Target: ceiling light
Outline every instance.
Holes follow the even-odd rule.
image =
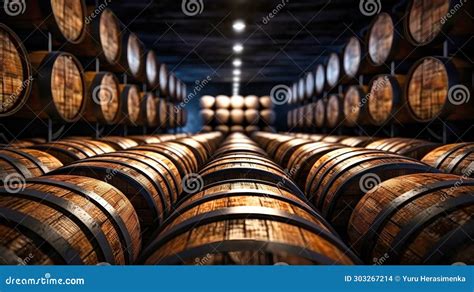
[[[244,31],[246,27],[245,23],[241,20],[238,20],[233,23],[233,27],[234,31],[239,32],[239,33]]]
[[[241,70],[237,69],[233,70],[233,75],[236,76],[240,76],[241,74]]]
[[[239,59],[235,59],[233,62],[233,66],[236,67],[240,67],[242,65],[242,61]]]
[[[240,82],[240,77],[236,76],[233,78],[234,83],[235,82]]]
[[[235,44],[233,47],[233,51],[236,53],[241,53],[243,51],[243,47],[242,44]]]

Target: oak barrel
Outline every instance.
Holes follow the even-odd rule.
[[[163,62],[160,66],[159,71],[159,88],[160,94],[162,97],[166,97],[168,94],[168,77],[169,73],[167,65],[164,63]]]
[[[260,104],[259,103],[259,97],[258,97],[254,95],[248,95],[250,96],[246,96],[244,100],[244,105],[247,110],[252,109],[256,110],[259,109]]]
[[[242,109],[244,108],[245,102],[244,97],[239,95],[233,95],[230,99],[230,105],[232,109]]]
[[[106,72],[85,72],[84,76],[88,92],[85,112],[84,112],[83,117],[87,122],[107,124],[109,125],[116,123],[120,117],[120,111],[122,99],[120,97],[120,85],[118,80],[113,73]]]
[[[327,117],[326,112],[327,104],[327,100],[323,99],[319,99],[316,103],[315,116],[315,122],[317,127],[320,128],[322,128],[327,125],[326,124]]]
[[[473,223],[474,199],[474,180],[467,179],[460,183],[460,177],[447,174],[411,174],[388,180],[379,185],[379,187],[367,193],[356,206],[351,218],[348,230],[350,241],[355,249],[366,263],[373,263],[376,259],[385,258],[384,264],[393,265],[397,264],[406,265],[447,265],[460,262],[469,265],[474,264],[472,239],[474,235]]]
[[[351,85],[345,93],[343,106],[344,110],[344,124],[351,127],[369,124],[370,120],[368,110],[368,100],[367,87],[358,85]]]
[[[156,54],[153,50],[149,50],[146,55],[146,59],[145,60],[146,64],[145,66],[146,80],[148,85],[153,89],[157,88],[159,85],[159,75],[160,63]]]
[[[108,184],[86,177],[56,175],[27,180],[17,192],[9,192],[4,188],[0,188],[0,208],[2,215],[0,219],[0,238],[1,254],[7,251],[14,254],[21,259],[29,258],[28,264],[37,265],[94,265],[105,262],[114,265],[133,264],[140,250],[141,244],[140,227],[136,213],[129,201],[119,190]]]
[[[422,160],[424,162],[447,173],[460,175],[466,177],[474,178],[474,143],[459,143],[455,144],[450,144],[441,146],[433,150],[424,156]]]
[[[213,109],[216,102],[216,98],[212,96],[206,95],[204,96],[202,96],[200,100],[200,107],[203,109]]]
[[[341,82],[342,74],[342,66],[340,56],[336,53],[332,52],[329,56],[329,58],[326,67],[326,80],[327,84],[330,88],[334,88],[336,86]]]
[[[334,128],[339,127],[344,120],[344,110],[343,99],[340,95],[334,94],[333,94],[329,96],[326,109],[327,126],[331,128]]]
[[[365,147],[369,149],[374,149],[396,153],[404,156],[411,157],[417,159],[421,159],[429,152],[439,146],[435,143],[422,140],[405,138],[387,138],[374,141]]]
[[[311,168],[307,176],[304,190],[309,200],[313,202],[317,209],[321,211],[323,216],[342,234],[346,230],[352,210],[365,193],[374,188],[381,182],[391,178],[407,174],[439,171],[429,166],[414,159],[380,151],[361,148],[343,148],[328,153],[321,157]]]
[[[273,109],[274,105],[271,97],[269,96],[263,96],[259,98],[260,109],[262,110],[265,109]]]
[[[322,94],[324,90],[326,83],[326,70],[323,64],[318,64],[315,71],[315,93],[318,94]]]
[[[116,150],[119,151],[119,150],[123,150],[138,146],[137,142],[131,139],[126,137],[112,136],[106,136],[108,137],[103,137],[99,139],[99,140],[108,144]]]
[[[140,111],[141,99],[140,92],[137,86],[130,84],[128,85],[120,84],[120,88],[121,92],[120,97],[121,101],[120,122],[130,125],[137,126],[139,122],[140,116]]]

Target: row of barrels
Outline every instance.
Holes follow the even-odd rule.
[[[474,247],[471,239],[474,232],[472,226],[474,202],[473,157],[473,144],[445,145],[426,155],[425,163],[414,158],[379,149],[383,149],[392,142],[393,149],[409,141],[376,141],[364,147],[351,147],[338,143],[319,142],[290,135],[275,134],[259,132],[252,136],[280,166],[287,169],[289,175],[303,191],[306,197],[322,215],[354,250],[366,264],[450,264],[458,262],[472,264],[474,259],[469,251]],[[441,172],[454,159],[465,166],[460,176]],[[433,163],[433,157],[438,162]]]
[[[320,264],[356,264],[360,261],[341,240],[328,223],[307,202],[301,191],[287,176],[283,169],[276,165],[257,144],[243,134],[232,133],[221,145],[210,160],[195,177],[193,186],[176,206],[176,210],[169,217],[156,237],[143,252],[140,263],[149,265],[156,264],[221,265],[261,265],[284,264],[297,265]]]
[[[170,96],[174,101],[181,102],[187,94],[185,84],[169,72],[167,65],[159,60],[155,52],[146,48],[137,35],[124,27],[111,9],[107,7],[109,3],[103,3],[97,6],[86,6],[84,0],[61,1],[57,0],[49,0],[45,1],[29,1],[25,2],[7,1],[4,8],[0,13],[3,22],[22,35],[22,39],[31,40],[32,45],[37,45],[39,41],[33,36],[37,34],[43,36],[50,32],[53,37],[53,48],[59,48],[82,58],[98,58],[102,69],[117,73],[126,73],[133,81],[145,83],[152,89],[159,89],[162,96]],[[25,55],[18,39],[9,40],[16,46],[16,50],[10,50],[12,56],[21,58]],[[5,26],[1,24],[1,30],[4,37],[11,33]],[[19,67],[12,72],[19,72]]]
[[[255,132],[259,131],[272,132],[276,132],[276,129],[272,126],[263,126],[261,127],[257,125],[249,125],[245,126],[241,125],[234,125],[230,126],[226,125],[219,125],[212,127],[214,126],[209,125],[205,125],[201,128],[200,132],[204,132],[205,133],[209,132],[218,131],[224,134],[235,133],[245,133],[249,135]]]
[[[183,179],[187,174],[196,172],[216,147],[222,138],[221,133],[208,133],[155,143],[141,145],[80,160],[55,170],[44,176],[27,179],[19,184],[0,187],[0,208],[2,215],[0,219],[0,258],[3,264],[20,264],[26,257],[30,265],[51,264],[61,265],[68,264],[78,265],[83,264],[91,265],[106,263],[114,265],[132,264],[136,263],[142,248],[154,231],[160,227],[166,217],[171,213],[172,207],[180,198],[183,188]],[[142,137],[149,140],[153,137]]]
[[[81,64],[73,55],[63,52],[57,52],[35,51],[28,54],[22,48],[13,32],[4,26],[0,25],[0,40],[4,66],[0,70],[3,82],[0,88],[0,117],[41,118],[49,118],[65,122],[75,122],[81,119],[91,123],[140,125],[152,127],[171,128],[181,127],[186,124],[187,114],[183,108],[176,107],[170,102],[158,97],[152,92],[142,92],[138,86],[130,84],[121,84],[116,76],[109,72],[100,72],[84,71]],[[22,54],[18,56],[18,50],[23,50]]]
[[[255,131],[256,126],[264,127],[273,125],[276,119],[276,115],[273,109],[274,106],[271,98],[268,96],[259,97],[252,95],[246,97],[235,95],[230,97],[222,95],[216,97],[208,96],[201,97],[200,102],[201,109],[200,114],[203,124],[211,127],[214,125],[216,130],[231,132],[248,130],[248,132]]]
[[[321,128],[325,127],[334,128],[342,125],[349,127],[370,125],[381,126],[390,123],[412,123],[419,122],[426,123],[438,119],[454,121],[465,120],[472,120],[474,109],[474,101],[469,97],[473,94],[472,73],[472,64],[457,59],[438,57],[425,57],[417,62],[412,68],[407,76],[386,74],[376,75],[367,85],[353,85],[345,86],[343,94],[331,94],[314,102],[291,111],[288,115],[288,125],[292,128],[317,127]]]
[[[291,103],[298,103],[322,94],[326,90],[334,89],[338,84],[355,83],[360,74],[371,75],[387,72],[391,62],[406,63],[419,59],[424,55],[439,52],[436,54],[441,54],[440,41],[448,40],[448,45],[454,47],[451,53],[459,57],[470,58],[473,45],[471,38],[474,22],[472,18],[473,4],[469,1],[443,0],[427,2],[420,0],[412,0],[407,2],[407,9],[403,12],[396,11],[403,7],[399,5],[391,12],[383,11],[376,16],[367,29],[362,31],[364,35],[356,34],[350,38],[340,54],[334,52],[329,55],[326,63],[317,65],[314,71],[308,73],[298,81],[294,83],[291,89]],[[423,70],[430,74],[430,80],[420,80],[413,71],[408,75],[414,78],[407,78],[415,85],[424,90],[424,94],[413,98],[418,99],[427,95],[442,95],[444,87],[446,87],[445,80],[438,74],[449,73],[454,80],[458,75],[450,66],[448,58],[439,64],[426,65]],[[405,71],[405,66],[398,64],[397,70]],[[418,64],[428,61],[434,62],[429,60],[418,61]],[[432,84],[436,84],[437,88],[433,88]],[[455,85],[450,82],[449,87]]]

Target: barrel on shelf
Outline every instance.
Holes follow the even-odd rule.
[[[323,93],[326,83],[326,70],[323,64],[318,64],[315,71],[315,94],[319,95]]]
[[[386,151],[413,158],[417,159],[421,159],[429,152],[439,146],[435,143],[422,140],[405,138],[387,138],[374,141],[365,147],[371,149],[375,149],[379,150]]]
[[[139,125],[142,125],[150,127],[154,127],[158,126],[159,122],[159,118],[157,108],[156,96],[151,92],[145,92],[141,100],[140,109],[139,121]]]
[[[274,105],[271,97],[269,96],[263,96],[259,98],[260,109],[262,110],[267,109],[273,109]]]
[[[40,29],[50,32],[55,40],[61,43],[68,42],[74,44],[79,44],[86,34],[87,14],[86,6],[84,0],[73,0],[69,1],[59,0],[52,0],[48,1],[28,1],[28,4],[23,1],[4,1],[3,6],[4,9],[0,10],[0,14],[3,22],[15,29],[15,31],[24,31],[30,34]]]
[[[166,97],[168,94],[168,77],[169,73],[167,65],[164,63],[162,63],[159,68],[159,88],[160,94],[162,97]]]
[[[342,66],[340,56],[336,53],[334,52],[329,55],[328,61],[326,67],[326,80],[328,87],[333,88],[339,84],[342,80]]]
[[[315,92],[315,77],[312,71],[305,74],[305,94],[307,98],[307,99],[311,99],[314,96]]]
[[[410,71],[407,78],[405,92],[408,109],[413,119],[419,122],[429,122],[437,118],[448,120],[470,120],[474,119],[473,115],[474,109],[474,99],[469,98],[474,94],[472,87],[472,67],[473,65],[459,59],[439,57],[426,57],[416,62]]]
[[[62,140],[49,143],[35,145],[29,148],[34,149],[46,152],[55,157],[65,165],[67,165],[75,161],[98,155],[115,151],[115,149],[109,145],[103,142],[91,140],[79,139],[70,139],[66,140]]]
[[[339,127],[344,120],[344,108],[343,99],[340,95],[336,94],[333,94],[329,96],[327,104],[326,111],[327,126],[331,128],[334,128]]]
[[[381,182],[391,178],[407,174],[417,173],[438,172],[437,170],[414,159],[380,151],[361,148],[343,148],[328,153],[321,157],[312,167],[307,176],[304,191],[307,196],[322,213],[327,220],[330,221],[337,230],[342,233],[346,230],[352,210],[365,193],[374,188]]]
[[[2,148],[0,151],[0,183],[11,185],[17,180],[24,181],[25,178],[30,178],[43,175],[60,167],[63,165],[57,158],[45,152],[37,150],[31,149]]]
[[[121,84],[120,87],[121,92],[120,97],[121,100],[120,105],[121,103],[120,117],[119,121],[125,124],[136,126],[139,122],[140,116],[140,111],[141,99],[140,92],[137,86],[132,84],[126,85]]]
[[[443,265],[457,263],[474,264],[474,259],[471,251],[473,247],[472,239],[474,235],[473,222],[472,218],[474,203],[472,194],[474,190],[474,180],[467,179],[460,183],[461,177],[447,174],[412,174],[391,179],[384,182],[377,188],[367,193],[357,205],[351,217],[348,231],[351,244],[366,263],[372,263],[377,259],[384,258],[383,264],[422,265]]]
[[[289,104],[297,104],[298,102],[298,82],[294,82],[291,88],[290,87],[291,95],[289,100]]]
[[[460,175],[466,177],[474,178],[474,143],[460,143],[456,144],[450,144],[441,146],[433,150],[424,156],[422,160],[424,162],[447,173]]]
[[[168,85],[167,89],[168,95],[172,101],[176,101],[177,85],[177,80],[176,76],[172,73],[169,73],[168,76]]]
[[[404,20],[405,28],[405,36],[414,46],[424,46],[440,42],[448,38],[452,40],[459,36],[469,37],[472,36],[472,30],[474,26],[474,22],[472,16],[473,6],[471,1],[442,0],[430,1],[429,6],[424,0],[412,0],[408,6],[406,16]]]
[[[8,27],[0,22],[0,41],[2,44],[0,51],[4,65],[0,66],[0,77],[2,81],[0,89],[0,117],[10,116],[22,108],[29,97],[33,84],[32,74],[32,69],[29,62],[28,53],[17,35]]]
[[[405,83],[405,77],[401,75],[391,75],[381,74],[383,75],[378,75],[372,79],[369,85],[368,104],[368,111],[371,124],[378,126],[384,125],[391,121],[402,123],[412,121],[409,115],[405,100],[405,97],[402,89]]]
[[[230,106],[230,99],[228,96],[222,95],[218,95],[215,99],[215,105],[217,109],[228,109]]]
[[[140,40],[137,35],[129,31],[122,31],[122,46],[120,60],[119,64],[111,66],[104,64],[103,66],[108,70],[119,73],[125,72],[129,76],[134,80],[141,82],[145,80],[145,59],[146,55],[144,45]]]
[[[368,101],[369,97],[367,93],[367,87],[359,85],[353,85],[348,88],[345,94],[343,107],[344,111],[344,124],[351,127],[369,124],[370,120],[368,110]]]
[[[276,118],[276,114],[273,110],[267,109],[265,109],[260,111],[260,119],[267,125],[273,125],[275,122]]]
[[[159,85],[159,75],[160,63],[156,54],[153,50],[149,50],[146,55],[146,59],[145,60],[146,64],[145,66],[146,80],[149,87],[150,85],[150,89],[154,89],[158,87]]]
[[[311,264],[353,264],[359,261],[332,231],[322,218],[317,214],[302,200],[292,193],[262,182],[251,184],[238,182],[221,182],[213,186],[209,186],[186,199],[169,218],[166,225],[143,253],[141,262],[145,264],[201,264],[210,265],[235,264],[239,265],[287,263],[296,265]]]
[[[235,109],[235,108],[230,111],[230,120],[233,125],[243,125],[245,120],[244,111],[241,109]]]
[[[351,37],[347,43],[344,48],[342,57],[343,71],[346,76],[353,79],[358,78],[359,75],[362,74],[372,73],[375,69],[369,65],[367,53],[366,50],[368,49],[363,45],[361,39],[356,35]]]
[[[107,8],[99,10],[92,6],[88,8],[88,13],[85,19],[86,25],[86,32],[83,39],[80,43],[68,44],[64,47],[65,50],[70,52],[77,56],[80,56],[98,58],[107,65],[116,65],[120,60],[122,45],[122,35],[119,21],[113,12]]]
[[[86,104],[86,92],[82,67],[78,60],[73,56],[67,53],[55,51],[54,52],[36,51],[29,54],[29,59],[35,73],[29,79],[24,81],[24,84],[32,83],[32,90],[24,106],[14,114],[19,117],[26,118],[39,117],[44,119],[49,118],[66,122],[76,122],[81,116]]]
[[[327,115],[326,116],[327,100],[325,99],[320,99],[316,102],[315,117],[315,123],[318,128],[322,128],[326,125]]]
[[[259,108],[259,97],[258,97],[254,95],[249,95],[244,98],[244,105],[247,110],[251,109],[256,110],[260,109]]]
[[[2,235],[0,239],[0,253],[2,258],[10,258],[29,259],[28,264],[37,265],[79,265],[83,264],[94,265],[101,263],[108,263],[114,265],[133,264],[140,251],[141,245],[140,227],[136,212],[126,197],[117,189],[110,185],[98,180],[77,176],[64,176],[60,175],[30,179],[16,192],[10,192],[4,188],[0,188],[0,207],[2,214],[0,221],[0,231]],[[8,264],[21,264],[13,261]]]
[[[216,102],[216,101],[215,97],[207,95],[200,97],[200,105],[201,109],[213,109]]]
[[[306,95],[306,86],[305,81],[306,81],[304,77],[303,77],[299,79],[298,84],[298,95],[297,100],[300,104],[301,103],[307,98]]]
[[[108,124],[108,125],[116,123],[120,117],[120,111],[122,99],[120,97],[120,85],[118,80],[113,73],[105,72],[85,72],[84,75],[87,91],[87,102],[85,111],[83,115],[84,119],[90,122],[96,123]]]
[[[232,109],[242,109],[244,108],[245,102],[244,97],[239,95],[233,95],[230,99],[230,105]]]

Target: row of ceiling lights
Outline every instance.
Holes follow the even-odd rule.
[[[235,58],[232,63],[235,69],[233,71],[233,95],[239,95],[240,87],[240,81],[241,81],[240,77],[242,73],[241,70],[242,62],[240,58]],[[238,20],[233,23],[233,28],[236,33],[240,33],[244,31],[246,27],[246,25],[242,20]],[[241,43],[237,43],[233,45],[233,50],[236,55],[237,55],[242,53],[244,49],[243,45]]]

